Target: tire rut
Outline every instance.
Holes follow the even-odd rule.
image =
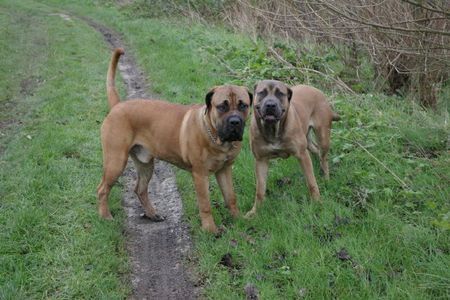
[[[181,198],[176,185],[175,175],[170,165],[162,161],[156,161],[153,176],[150,183],[149,196],[158,212],[167,218],[164,222],[154,223],[140,217],[143,210],[137,198],[134,194],[134,184],[137,178],[135,170],[130,167],[131,161],[130,159],[128,165],[123,175],[125,183],[125,188],[122,202],[126,215],[126,243],[132,267],[131,279],[133,292],[129,299],[198,299],[199,290],[194,283],[195,282],[192,272],[186,267],[186,260],[191,248],[191,243],[188,226],[182,219],[183,212]],[[136,62],[129,50],[125,47],[120,34],[86,17],[80,18],[103,35],[104,39],[112,48],[123,47],[125,51],[119,62],[119,69],[127,89],[127,99],[136,98],[147,98],[155,96],[148,93],[149,86],[142,71],[138,67]]]

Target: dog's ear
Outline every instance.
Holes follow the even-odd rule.
[[[211,104],[212,98],[215,92],[216,87],[214,87],[206,94],[205,99],[205,101],[207,108],[205,112],[206,114],[211,108]]]
[[[291,88],[287,87],[287,95],[289,103],[292,97],[293,92],[292,92]]]
[[[250,102],[250,106],[252,106],[253,102],[253,94],[254,93],[250,92],[251,91],[247,89],[247,92],[249,96]]]

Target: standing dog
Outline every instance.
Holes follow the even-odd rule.
[[[339,120],[339,116],[333,112],[323,93],[317,89],[306,85],[301,85],[290,88],[284,83],[273,80],[266,80],[258,83],[255,87],[254,115],[250,127],[250,138],[251,148],[256,160],[256,194],[253,208],[247,213],[246,217],[250,217],[255,214],[257,209],[261,204],[265,194],[269,160],[278,157],[286,158],[292,155],[298,159],[303,170],[310,193],[313,199],[320,201],[320,194],[313,171],[312,161],[307,149],[320,156],[320,165],[326,179],[330,178],[327,159],[330,143],[330,128],[333,120]],[[310,134],[313,129],[317,138],[318,144],[313,141]]]
[[[212,216],[209,198],[209,184],[208,177],[210,172],[214,172],[226,204],[234,217],[239,214],[232,182],[232,165],[241,148],[241,143],[245,124],[252,101],[252,94],[244,87],[231,85],[214,87],[206,96],[206,105],[181,105],[155,100],[133,100],[121,102],[114,84],[116,67],[124,49],[116,49],[112,56],[107,76],[107,91],[110,110],[103,123],[101,130],[101,137],[103,153],[103,178],[97,190],[99,201],[99,214],[106,219],[112,219],[107,202],[111,187],[122,173],[127,163],[129,154],[137,167],[138,178],[135,191],[145,211],[145,216],[154,221],[163,221],[162,217],[157,214],[148,197],[148,184],[152,176],[155,158],[169,162],[192,173],[196,191],[199,210],[203,229],[210,232],[218,232]]]

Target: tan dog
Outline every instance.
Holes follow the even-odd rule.
[[[306,85],[301,85],[290,88],[282,82],[271,80],[266,80],[258,83],[255,87],[254,115],[251,121],[250,130],[250,138],[251,148],[256,160],[256,194],[253,208],[247,213],[246,217],[250,217],[255,214],[257,209],[261,204],[265,194],[269,160],[278,157],[286,158],[292,155],[298,159],[303,170],[310,193],[313,199],[320,200],[320,194],[313,171],[313,165],[307,149],[320,156],[320,165],[326,179],[330,178],[327,157],[330,145],[330,128],[333,120],[339,120],[339,116],[333,112],[323,93],[317,89]],[[311,138],[311,128],[317,137],[318,145]]]
[[[239,214],[231,176],[233,162],[240,150],[244,127],[252,100],[252,94],[244,87],[231,85],[215,87],[206,96],[206,105],[179,105],[157,100],[134,100],[119,102],[119,97],[114,84],[116,66],[123,49],[116,49],[113,53],[107,76],[107,90],[109,105],[111,110],[104,121],[101,130],[101,138],[103,150],[103,179],[98,187],[99,213],[105,219],[112,219],[107,203],[109,191],[126,166],[128,155],[133,159],[138,173],[138,178],[135,191],[145,211],[145,216],[154,221],[163,221],[162,217],[157,214],[148,197],[148,184],[152,176],[155,158],[169,162],[183,169],[191,171],[193,177],[202,224],[202,228],[210,232],[216,232],[217,228],[212,217],[209,196],[209,184],[208,177],[211,172],[215,174],[218,183],[231,214],[235,217]]]

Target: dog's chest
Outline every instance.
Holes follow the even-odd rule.
[[[225,164],[227,164],[235,158],[236,154],[233,152],[229,152],[227,153],[223,153],[217,154],[212,157],[208,160],[209,162],[209,171],[214,172],[219,170],[223,168]]]
[[[291,154],[290,152],[284,144],[280,142],[275,142],[273,143],[266,143],[262,145],[260,149],[264,156],[272,158],[280,157],[283,158],[288,158]]]

